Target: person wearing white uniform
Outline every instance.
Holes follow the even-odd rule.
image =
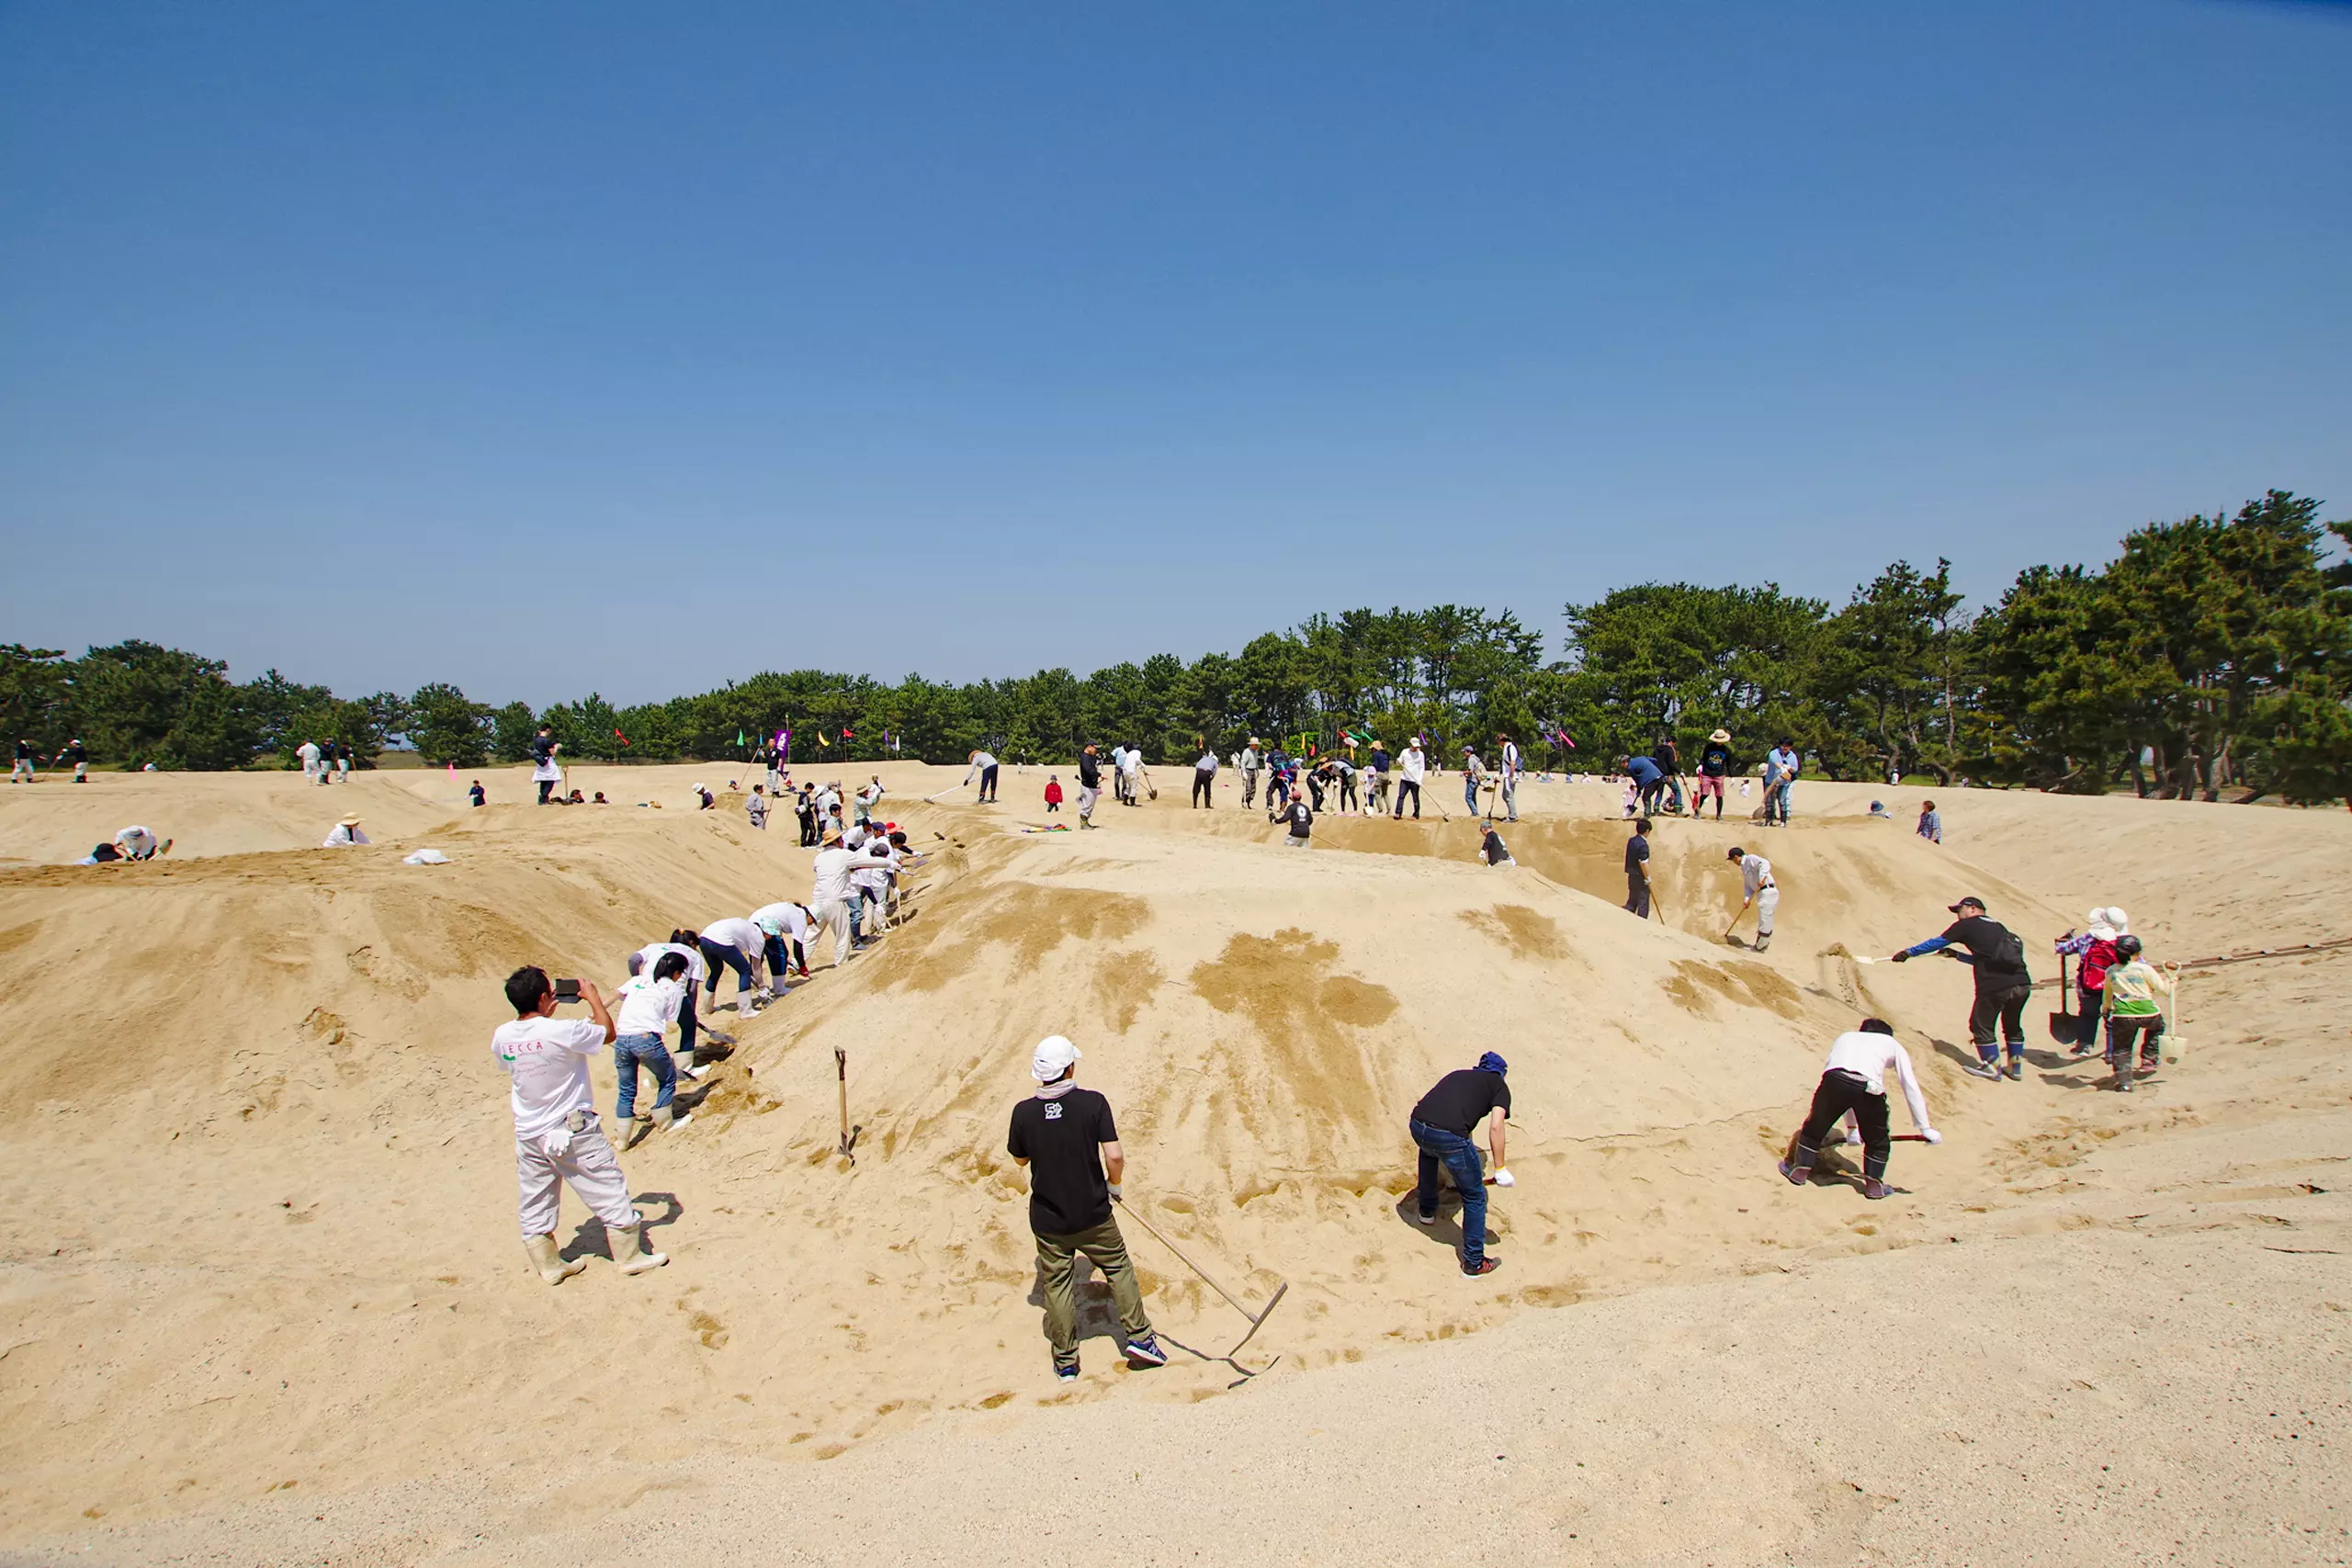
[[[1516,822],[1516,786],[1523,769],[1522,756],[1514,740],[1508,734],[1497,736],[1499,742],[1500,797],[1510,822]]]
[[[582,981],[580,994],[593,1015],[587,1020],[558,1020],[554,987],[542,969],[527,965],[510,976],[504,991],[517,1016],[493,1032],[493,1060],[510,1076],[519,1193],[518,1214],[526,1252],[546,1282],[553,1286],[585,1268],[584,1259],[561,1260],[554,1242],[564,1182],[604,1222],[615,1260],[625,1274],[641,1273],[667,1263],[666,1256],[645,1249],[639,1228],[643,1220],[629,1201],[625,1178],[592,1101],[587,1056],[615,1041],[616,1027],[594,983]]]
[[[634,1115],[639,1067],[641,1064],[655,1078],[656,1097],[650,1118],[660,1130],[685,1124],[692,1117],[673,1115],[677,1067],[663,1041],[667,1028],[678,1021],[684,1003],[685,956],[673,951],[662,953],[650,972],[631,977],[619,987],[615,1021],[614,1062],[618,1083],[616,1115],[625,1145]],[[698,1077],[708,1069],[688,1069]]]
[[[1779,896],[1770,860],[1735,846],[1728,852],[1727,858],[1741,868],[1744,894],[1741,913],[1753,904],[1758,910],[1758,936],[1753,948],[1758,953],[1768,950],[1773,932]]]
[[[738,976],[738,1011],[746,1015],[759,1004],[774,998],[772,989],[761,980],[766,945],[765,933],[749,918],[729,918],[707,923],[699,932],[699,944],[709,967],[706,982],[707,998],[715,1009],[723,967],[734,969]],[[743,994],[756,989],[753,1001],[746,1003]]]
[[[853,941],[861,944],[875,939],[886,904],[890,875],[894,868],[889,846],[878,829],[869,829],[866,839],[857,849],[857,862],[850,875],[856,898],[852,909]]]
[[[662,953],[675,952],[684,956],[688,964],[684,984],[684,995],[679,1020],[680,1042],[677,1055],[693,1077],[702,1076],[694,1068],[699,1032],[716,1045],[732,1045],[734,1038],[716,1029],[701,1026],[697,1014],[697,997],[709,969],[699,945],[699,933],[691,930],[673,930],[668,942],[650,944],[628,956],[628,968],[632,976],[650,971]]]
[[[300,762],[306,782],[316,783],[320,773],[320,749],[315,742],[308,740],[296,749],[296,754]]]
[[[1418,737],[1409,742],[1399,759],[1400,774],[1396,788],[1394,819],[1402,819],[1408,791],[1412,795],[1414,819],[1419,819],[1421,786],[1426,772],[1426,760]]]
[[[978,803],[993,803],[996,799],[999,762],[997,758],[985,750],[975,750],[969,754],[969,768],[964,784],[967,785],[977,781],[979,786],[978,797]]]
[[[121,861],[142,861],[152,859],[169,851],[174,840],[158,838],[150,828],[133,824],[119,831],[110,843],[95,846],[91,854],[75,863],[88,865]]]
[[[835,840],[819,852],[813,862],[814,880],[810,908],[818,922],[831,931],[833,938],[833,963],[836,969],[845,963],[851,952],[850,916],[852,901],[856,896],[850,880],[859,857]]]
[[[1930,1124],[1928,1110],[1909,1056],[1894,1037],[1891,1024],[1870,1017],[1854,1032],[1839,1035],[1834,1043],[1806,1118],[1792,1140],[1779,1170],[1792,1185],[1807,1184],[1823,1139],[1838,1118],[1850,1115],[1859,1125],[1864,1150],[1863,1196],[1871,1200],[1883,1200],[1892,1190],[1883,1179],[1892,1144],[1884,1077],[1891,1069],[1897,1077],[1914,1128],[1930,1144],[1940,1143],[1941,1135]]]
[[[1125,804],[1131,806],[1140,806],[1137,791],[1143,770],[1142,755],[1139,747],[1129,747],[1116,758]]]
[[[771,976],[777,980],[795,971],[805,979],[808,976],[805,945],[816,925],[810,909],[799,904],[788,901],[771,904],[755,911],[751,918],[767,935],[766,953]]]
[[[360,828],[361,819],[356,814],[342,818],[322,842],[322,847],[345,847],[368,844],[371,841]]]

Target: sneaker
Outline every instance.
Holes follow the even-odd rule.
[[[2001,1069],[1996,1062],[1980,1062],[1971,1064],[1963,1064],[1963,1071],[1972,1076],[1988,1079],[1998,1079],[2001,1076]]]
[[[1166,1353],[1159,1345],[1153,1333],[1147,1333],[1125,1345],[1125,1354],[1130,1370],[1142,1370],[1164,1366],[1168,1359]]]
[[[2089,1055],[2095,1049],[2089,1042],[2078,1042],[2069,1047],[2069,1055],[2076,1058]]]
[[[1464,1263],[1461,1272],[1466,1277],[1480,1277],[1492,1273],[1499,1268],[1499,1260],[1487,1256],[1475,1264]]]
[[[1789,1160],[1782,1159],[1778,1164],[1779,1172],[1792,1184],[1802,1186],[1810,1181],[1811,1168],[1792,1166]]]
[[[1770,937],[1767,935],[1758,937],[1753,947],[1753,951],[1760,953],[1769,950],[1770,942]]]
[[[1065,1360],[1057,1357],[1053,1362],[1054,1374],[1057,1381],[1064,1382],[1076,1382],[1080,1375],[1080,1362],[1074,1356]]]
[[[2142,1056],[2138,1069],[2139,1074],[2143,1077],[2154,1073],[2160,1065],[2158,1058],[2152,1056]]]
[[[2118,1092],[2123,1092],[2127,1093],[2134,1091],[2133,1080],[2128,1077],[2119,1076],[2115,1084],[2115,1088]]]
[[[2012,1057],[2007,1064],[2006,1070],[2006,1077],[2012,1081],[2021,1081],[2023,1075],[2023,1063],[2021,1058]]]
[[[1866,1179],[1861,1192],[1866,1199],[1874,1201],[1883,1200],[1890,1196],[1892,1190],[1883,1179]]]
[[[1416,1211],[1414,1217],[1417,1223],[1424,1226],[1434,1226],[1437,1223],[1439,1216],[1435,1213],[1422,1214]]]
[[[682,1071],[687,1077],[698,1081],[707,1077],[715,1070],[715,1064],[699,1066],[690,1065],[683,1066]]]

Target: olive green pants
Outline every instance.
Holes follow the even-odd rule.
[[[1100,1269],[1110,1284],[1125,1340],[1131,1341],[1152,1332],[1143,1306],[1138,1282],[1114,1217],[1084,1231],[1062,1236],[1035,1235],[1037,1255],[1043,1268],[1048,1337],[1057,1359],[1067,1359],[1077,1354],[1075,1314],[1076,1258],[1082,1254]]]

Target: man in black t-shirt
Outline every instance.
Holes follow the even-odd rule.
[[[1647,921],[1651,912],[1650,846],[1648,836],[1653,828],[1652,820],[1645,816],[1637,820],[1634,836],[1627,842],[1624,860],[1629,893],[1623,908]]]
[[[1012,1111],[1007,1149],[1018,1164],[1031,1168],[1030,1219],[1044,1280],[1047,1328],[1057,1379],[1073,1382],[1080,1373],[1075,1314],[1076,1258],[1082,1254],[1100,1269],[1113,1290],[1129,1367],[1139,1370],[1166,1364],[1143,1306],[1140,1289],[1110,1205],[1118,1200],[1125,1162],[1111,1108],[1102,1094],[1076,1087],[1075,1065],[1081,1055],[1069,1040],[1055,1035],[1040,1043],[1033,1058],[1033,1076],[1041,1087]]]
[[[1510,1185],[1505,1164],[1505,1124],[1511,1103],[1506,1080],[1507,1064],[1497,1053],[1483,1054],[1476,1068],[1450,1072],[1424,1096],[1412,1111],[1408,1128],[1419,1152],[1415,1218],[1423,1225],[1433,1225],[1437,1218],[1440,1167],[1452,1176],[1462,1201],[1462,1273],[1474,1278],[1493,1272],[1499,1263],[1484,1254],[1487,1201],[1484,1175],[1474,1136],[1478,1122],[1488,1121],[1488,1140],[1499,1184]]]
[[[1077,804],[1080,829],[1089,830],[1095,826],[1091,820],[1095,806],[1099,803],[1102,771],[1096,743],[1088,743],[1082,750],[1078,764],[1080,791]]]
[[[1288,832],[1283,842],[1288,847],[1304,849],[1309,847],[1314,812],[1306,800],[1292,796],[1280,815],[1273,819],[1286,822]]]
[[[2022,1080],[2025,1033],[2022,1014],[2032,986],[2021,940],[2006,927],[1988,919],[1984,903],[1971,896],[1948,908],[1960,918],[1942,933],[1892,955],[1893,963],[1960,946],[1967,953],[1948,953],[1974,969],[1975,993],[1969,1027],[1981,1064],[1964,1069],[1975,1076],[1995,1079],[2004,1076],[1995,1033],[1997,1021],[2008,1060],[2006,1077],[2012,1081]]]
[[[1707,797],[1712,795],[1716,803],[1716,820],[1722,820],[1726,776],[1730,768],[1729,732],[1719,728],[1712,732],[1701,753],[1691,807],[1693,818],[1700,813]]]

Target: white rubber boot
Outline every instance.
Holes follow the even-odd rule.
[[[692,1111],[683,1115],[675,1115],[673,1106],[656,1107],[651,1112],[651,1118],[656,1130],[667,1130],[686,1125],[692,1121]]]
[[[666,1255],[647,1251],[643,1246],[639,1224],[621,1228],[607,1227],[615,1260],[624,1275],[640,1274],[667,1264]]]
[[[585,1258],[576,1258],[567,1262],[560,1258],[554,1237],[549,1234],[524,1237],[524,1244],[526,1254],[545,1282],[550,1286],[559,1285],[566,1279],[583,1270],[586,1267]]]

